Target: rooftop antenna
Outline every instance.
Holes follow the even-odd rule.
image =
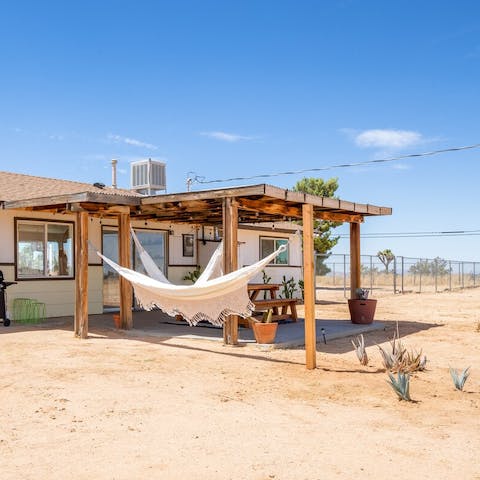
[[[117,171],[116,166],[118,162],[118,160],[114,159],[111,160],[112,170],[112,188],[116,189],[117,187]]]
[[[186,184],[187,192],[189,192],[191,191],[191,187],[193,183],[196,179],[196,173],[192,171],[188,171],[187,174]]]
[[[187,192],[190,192],[192,184],[195,182],[200,182],[204,180],[206,178],[203,176],[199,176],[193,171],[188,171],[187,174],[186,184]]]

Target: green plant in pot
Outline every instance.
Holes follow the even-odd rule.
[[[273,314],[273,310],[269,309],[263,313],[262,317],[258,318],[250,317],[251,321],[251,325],[253,330],[256,341],[260,344],[269,344],[274,343],[275,338],[278,325],[277,323],[272,321]]]

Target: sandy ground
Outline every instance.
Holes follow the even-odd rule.
[[[95,330],[89,340],[74,339],[69,328],[0,327],[0,353],[3,365],[0,377],[0,479],[289,479],[380,479],[410,477],[429,479],[480,479],[480,330],[480,289],[454,293],[390,296],[379,300],[376,318],[385,321],[388,329],[366,334],[370,364],[365,368],[358,363],[348,338],[318,345],[318,369],[309,372],[304,368],[305,352],[301,349],[264,352],[251,345],[244,347],[226,347],[212,341],[127,337],[111,329]],[[428,370],[414,375],[411,380],[412,403],[399,402],[387,382],[376,344],[385,344],[391,337],[397,320],[405,345],[422,349],[428,358]],[[463,392],[454,390],[448,367],[462,368],[472,365],[472,372]],[[343,303],[317,306],[319,318],[345,318],[347,306]]]

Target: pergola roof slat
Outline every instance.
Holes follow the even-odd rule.
[[[33,198],[4,202],[4,209],[26,209],[30,210],[66,212],[73,211],[87,211],[91,214],[107,216],[130,212],[132,219],[154,218],[159,221],[213,225],[222,224],[222,203],[224,198],[233,198],[238,206],[240,221],[244,223],[273,222],[294,218],[298,219],[302,218],[302,204],[312,204],[315,218],[334,221],[359,223],[363,221],[363,216],[378,215],[391,215],[391,208],[355,203],[334,198],[322,197],[288,190],[265,184],[253,185],[200,191],[158,195],[145,197],[134,194],[130,196],[123,190],[120,194],[96,192],[69,193],[47,197]]]

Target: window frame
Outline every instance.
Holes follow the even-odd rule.
[[[68,220],[56,220],[40,218],[18,217],[14,217],[14,257],[15,281],[48,281],[52,280],[54,281],[71,280],[75,279],[76,271],[75,272],[76,260],[76,249],[75,222]],[[40,276],[32,276],[26,277],[19,275],[18,268],[18,225],[23,222],[26,222],[43,226],[45,230],[44,231],[45,236],[48,236],[48,224],[61,224],[71,226],[72,254],[72,275],[59,275],[51,276],[45,275],[45,263],[47,256],[45,254],[44,265],[44,274]]]
[[[275,242],[279,240],[281,241],[285,241],[287,248],[286,252],[287,256],[287,263],[276,263],[277,257],[273,259],[273,261],[267,265],[270,267],[287,267],[291,265],[290,260],[290,256],[289,239],[288,237],[266,236],[259,236],[259,259],[263,258],[262,255],[262,240],[272,240]],[[276,251],[279,247],[278,246],[272,251]]]

